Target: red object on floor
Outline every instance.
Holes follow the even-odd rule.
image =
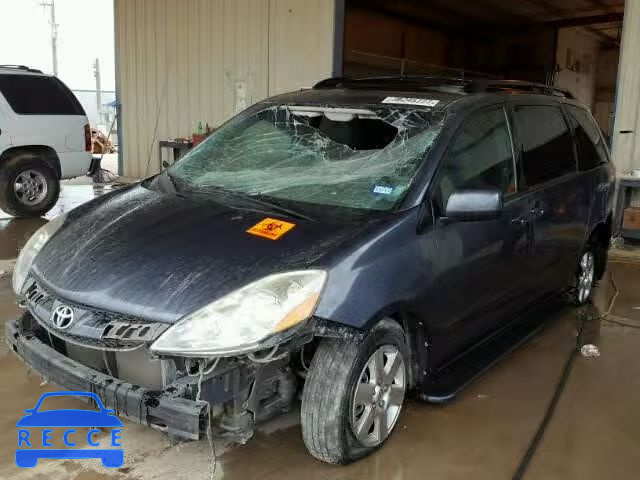
[[[630,207],[625,210],[623,216],[623,228],[631,230],[640,230],[640,207]]]

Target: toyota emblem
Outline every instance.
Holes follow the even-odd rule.
[[[69,327],[72,323],[74,319],[74,312],[72,308],[68,306],[64,305],[59,305],[54,311],[52,315],[52,322],[55,327],[59,329],[65,329]]]

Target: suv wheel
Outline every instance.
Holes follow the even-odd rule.
[[[48,212],[57,202],[60,190],[60,184],[56,172],[39,157],[32,154],[24,153],[13,157],[0,165],[0,209],[16,217],[39,217]]]
[[[575,275],[574,273],[573,282],[569,292],[571,302],[577,305],[583,305],[589,301],[593,290],[595,271],[595,260],[593,250],[591,247],[587,247],[581,256]]]
[[[402,328],[393,320],[383,320],[360,342],[332,338],[322,340],[311,363],[303,393],[301,419],[303,439],[308,450],[315,457],[328,463],[339,464],[349,463],[379,448],[387,439],[393,430],[400,413],[408,383],[405,340]]]

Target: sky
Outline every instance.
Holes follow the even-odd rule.
[[[96,58],[100,59],[101,81],[101,90],[115,90],[114,53],[113,0],[55,0],[56,22],[58,26],[58,76],[70,89],[95,89],[95,80],[93,66]],[[25,65],[39,69],[46,73],[53,73],[51,46],[50,8],[41,7],[40,3],[51,0],[0,0],[0,64],[16,64]]]

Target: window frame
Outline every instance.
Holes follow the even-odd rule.
[[[512,166],[514,174],[515,192],[503,193],[503,203],[510,201],[519,196],[520,192],[520,177],[517,147],[513,133],[513,125],[508,102],[501,102],[489,105],[484,105],[467,113],[456,128],[455,133],[449,138],[446,148],[440,157],[436,170],[430,182],[428,197],[432,209],[436,217],[443,217],[445,212],[439,212],[438,204],[436,196],[438,195],[438,187],[442,179],[443,171],[443,167],[452,149],[466,124],[471,120],[474,115],[490,111],[499,110],[503,113],[507,129],[507,135],[509,139],[512,159]]]
[[[596,169],[604,167],[611,163],[611,154],[604,135],[597,122],[590,111],[585,106],[570,104],[563,105],[565,114],[569,120],[573,119],[580,127],[584,129],[579,120],[572,112],[572,109],[578,110],[582,112],[595,129],[601,141],[605,148],[606,157],[605,161],[599,163],[595,166],[591,168],[585,169],[580,169],[579,149],[576,137],[575,129],[571,125],[571,121],[569,121],[569,125],[572,131],[573,142],[576,153],[577,168],[579,173],[584,173],[592,171]],[[600,158],[597,145],[592,141],[587,132],[585,132],[599,160]]]
[[[563,104],[558,102],[542,101],[538,102],[532,101],[514,101],[509,103],[509,108],[512,120],[512,125],[514,129],[513,134],[514,141],[518,152],[518,170],[520,181],[518,185],[523,188],[517,192],[523,194],[538,191],[558,183],[564,182],[576,176],[581,173],[578,169],[578,159],[577,148],[573,134],[573,130]],[[523,107],[540,107],[555,108],[559,110],[571,139],[571,147],[574,163],[574,170],[559,176],[533,186],[528,186],[524,168],[524,157],[525,153],[524,144],[524,137],[519,130],[516,119],[516,109]]]

